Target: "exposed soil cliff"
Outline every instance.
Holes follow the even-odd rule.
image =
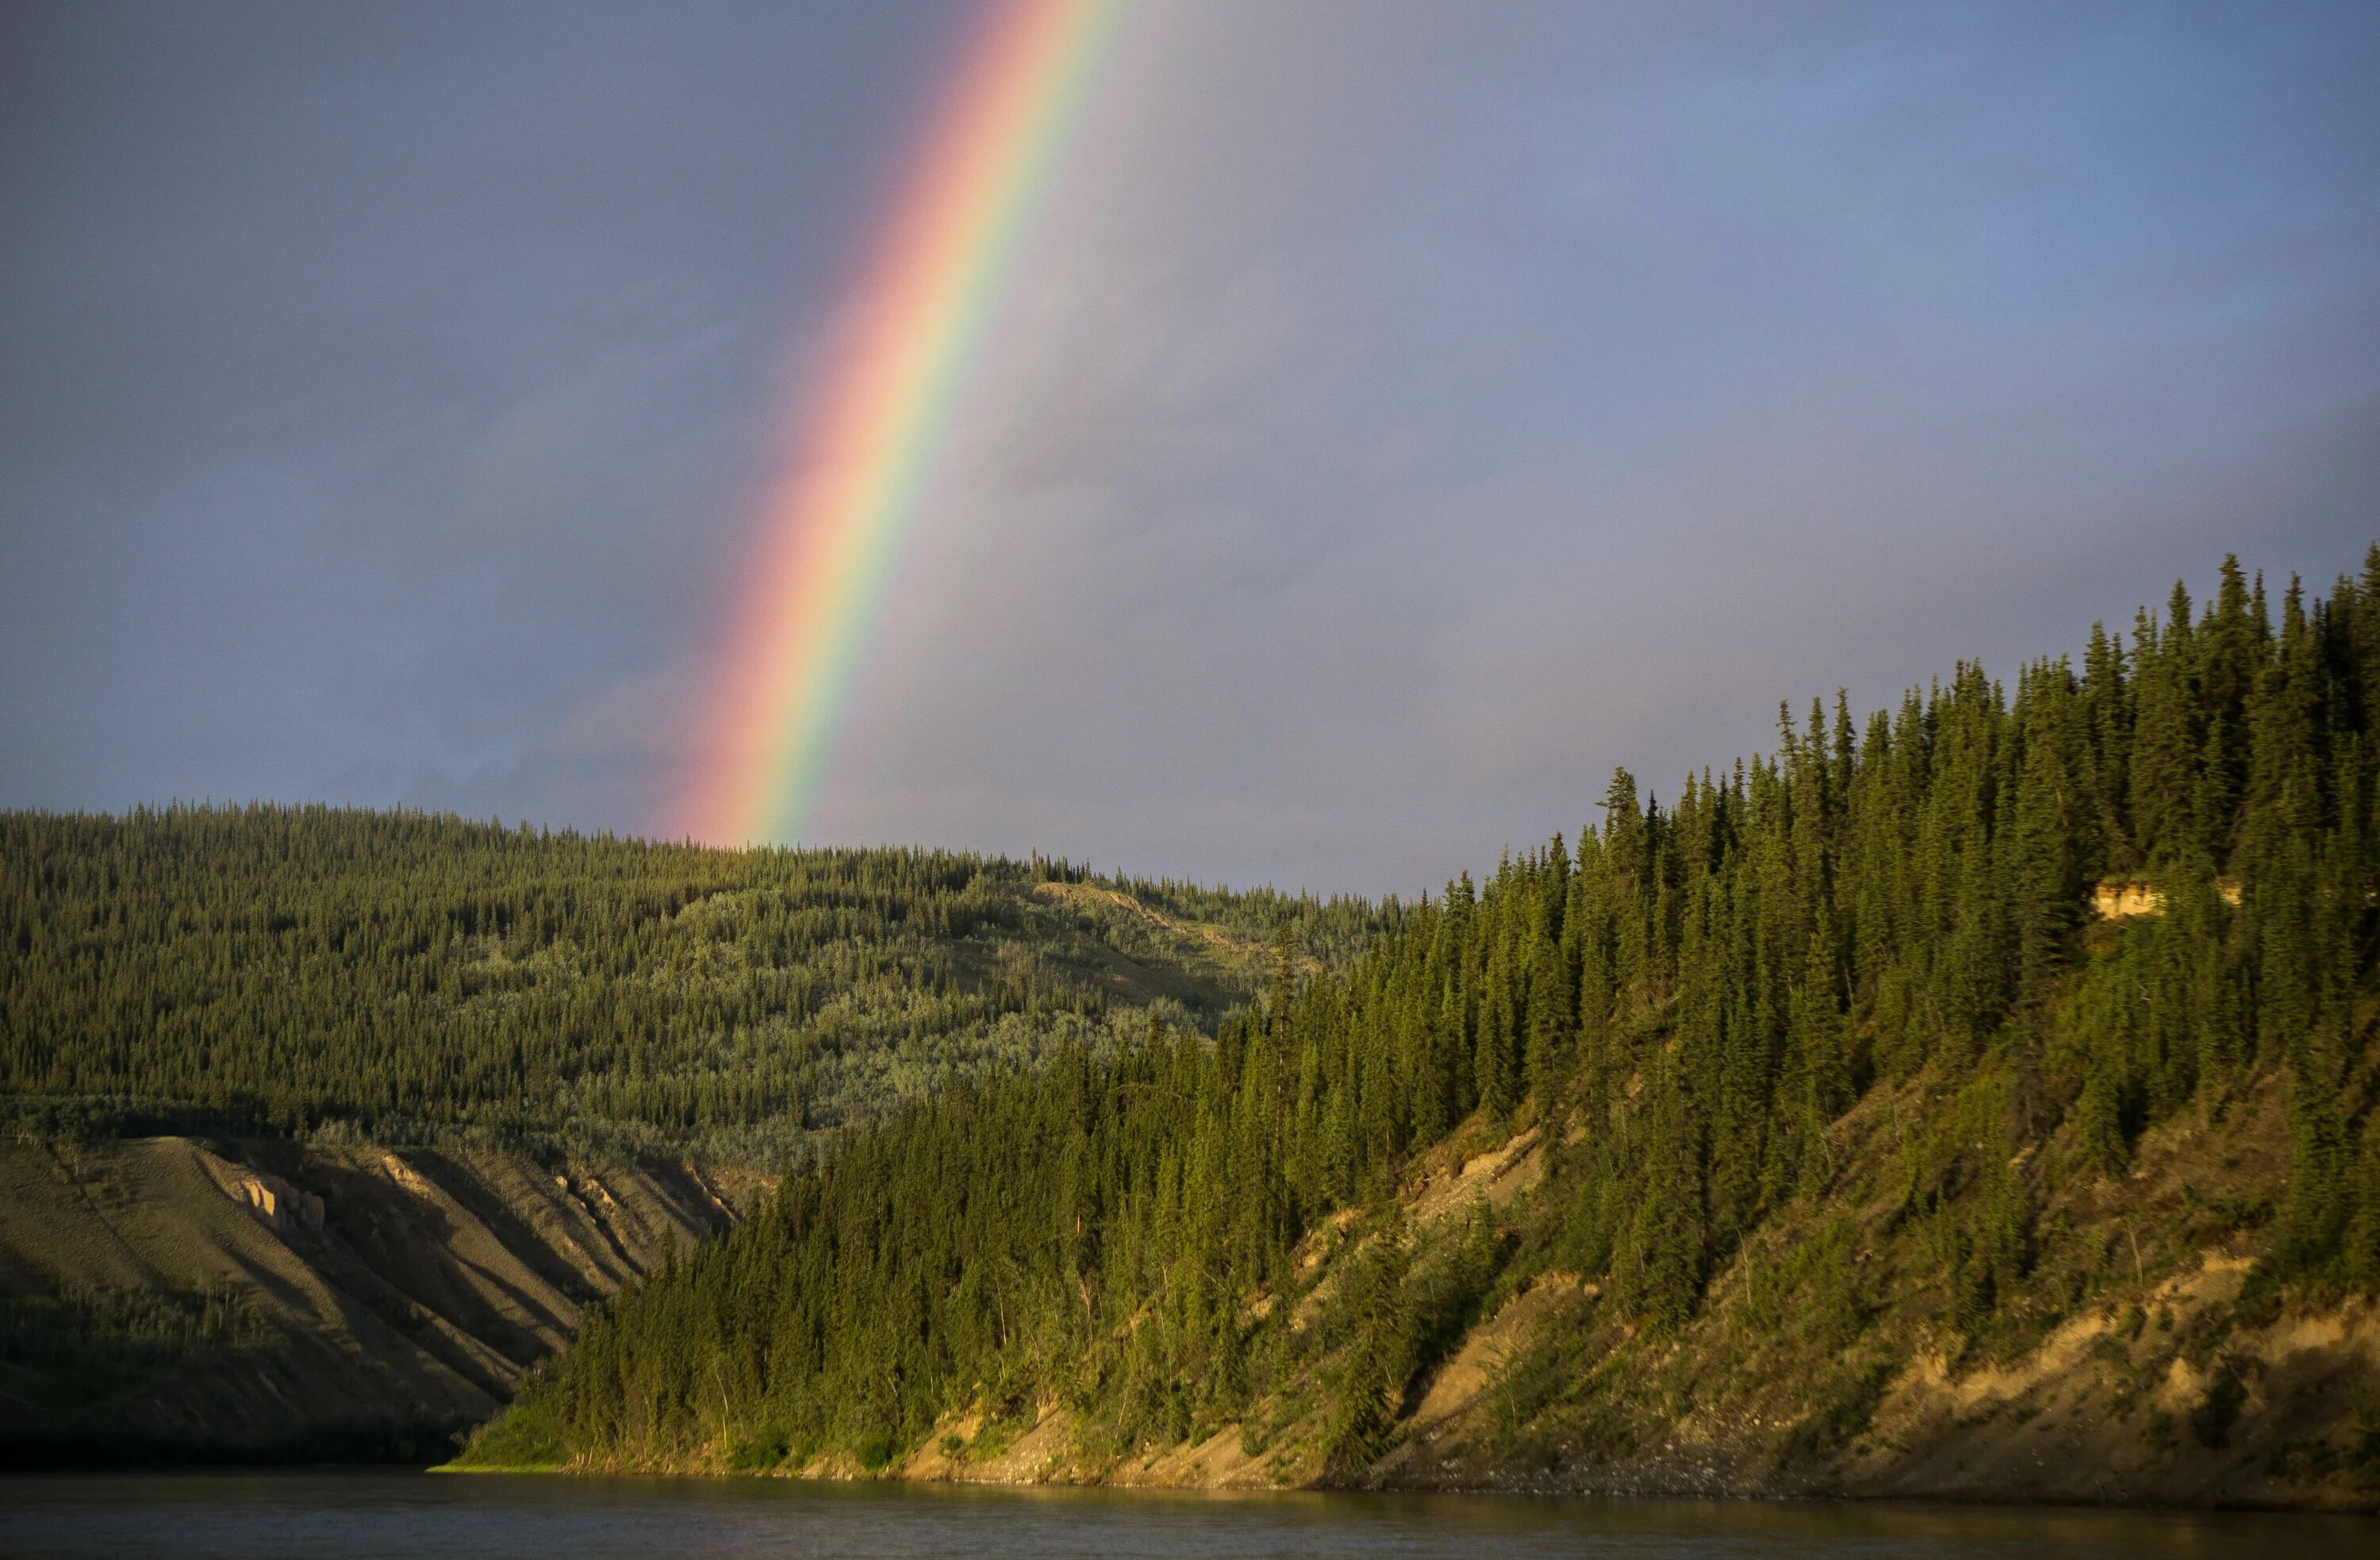
[[[661,1263],[668,1253],[729,1224],[761,1185],[754,1176],[680,1165],[546,1165],[523,1153],[484,1149],[300,1148],[290,1143],[204,1141],[170,1137],[92,1143],[0,1141],[0,1437],[21,1456],[431,1456],[448,1431],[485,1418],[508,1398],[525,1369],[566,1344],[584,1307]]]

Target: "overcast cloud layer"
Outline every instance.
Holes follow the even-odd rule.
[[[1683,770],[1773,745],[1776,704],[1847,686],[1861,709],[1972,656],[2005,675],[2239,553],[2249,566],[2327,582],[2380,531],[2380,10],[2368,6],[1912,7],[1199,4],[1139,17],[1007,301],[897,583],[818,836],[1050,852],[1215,881],[1409,893],[1584,820],[1615,763],[1670,795]],[[0,11],[0,804],[110,809],[180,796],[403,803],[638,833],[661,828],[757,506],[781,462],[788,394],[845,304],[854,264],[964,18],[949,6],[183,7],[72,5]]]

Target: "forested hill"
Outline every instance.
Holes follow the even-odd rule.
[[[2379,1485],[2380,1129],[2371,1113],[2380,792],[2380,549],[2325,600],[2268,595],[2231,564],[2204,612],[2178,586],[2166,611],[1999,683],[1973,665],[1860,721],[1837,703],[1783,722],[1777,752],[1690,780],[1658,807],[1622,772],[1574,848],[1559,838],[1399,917],[1345,971],[1296,972],[1208,1042],[1183,1024],[1107,1058],[1078,1053],[906,1110],[784,1187],[749,1225],[624,1296],[472,1447],[475,1462],[1245,1481],[1338,1481],[1646,1490],[1810,1490],[2366,1504]]]
[[[1029,1061],[1058,1046],[1101,1050],[1151,1024],[1206,1030],[1250,995],[1273,960],[1342,966],[1378,916],[1360,903],[1092,877],[1068,863],[909,850],[721,850],[503,827],[413,813],[260,806],[166,808],[121,817],[0,812],[0,1100],[26,1130],[312,1133],[398,1140],[455,1127],[601,1150],[714,1152],[767,1163],[808,1132],[870,1115],[953,1075]]]
[[[509,1397],[522,1371],[566,1343],[583,1310],[748,1212],[776,1175],[834,1136],[960,1078],[1028,1067],[1050,1054],[1108,1056],[1150,1030],[1208,1032],[1280,969],[1340,968],[1393,908],[1091,876],[1074,865],[907,850],[724,851],[542,833],[416,814],[263,808],[175,808],[112,818],[0,813],[0,1464],[158,1458],[438,1457]]]

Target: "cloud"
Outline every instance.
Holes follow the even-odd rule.
[[[1922,12],[1877,6],[1162,6],[1143,11],[1014,268],[885,606],[837,757],[820,835],[1050,851],[1204,879],[1410,892],[1585,818],[1614,763],[1657,786],[1772,741],[1776,705],[1848,684],[1863,706],[1974,654],[2004,675],[2236,551],[2274,572],[2354,566],[2380,509],[2380,285],[2368,262],[2380,239],[2380,27],[2364,9]],[[841,314],[920,96],[943,63],[941,10],[715,8],[662,20],[635,10],[322,14],[296,26],[228,8],[116,23],[44,13],[1,64],[0,408],[0,801],[104,806],[174,794],[328,796],[634,830],[662,823],[809,353]]]

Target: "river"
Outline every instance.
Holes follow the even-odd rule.
[[[1343,1557],[1347,1560],[1429,1560],[1491,1554],[1500,1557],[1920,1557],[1925,1560],[2190,1555],[2214,1560],[2364,1560],[2380,1552],[2380,1518],[1824,1503],[1589,1502],[1514,1497],[1280,1493],[1247,1495],[738,1480],[600,1480],[365,1472],[0,1478],[0,1555],[248,1560],[430,1556],[574,1560],[768,1556],[885,1560],[957,1555],[1168,1560],[1224,1556]]]

